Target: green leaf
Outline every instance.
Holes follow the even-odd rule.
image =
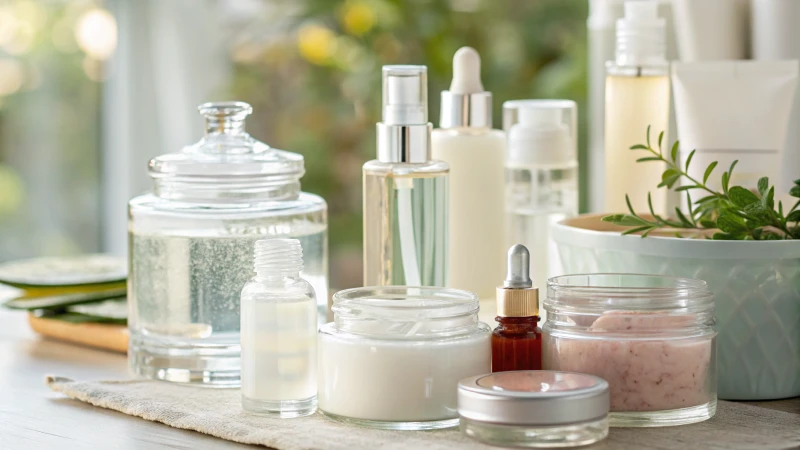
[[[703,187],[702,186],[692,185],[688,185],[684,186],[680,186],[674,190],[679,192],[682,191],[686,191],[694,189],[703,189]]]
[[[758,180],[757,187],[761,197],[765,197],[768,191],[769,185],[769,181],[768,177],[763,177]]]
[[[664,131],[661,131],[658,138],[658,143],[659,151],[662,147],[662,143],[664,134]]]
[[[766,200],[765,205],[771,210],[775,209],[774,208],[774,194],[775,192],[774,187],[771,187],[766,197]]]
[[[796,185],[800,185],[800,179],[796,179],[795,181],[794,179],[794,184]]]
[[[642,227],[638,227],[626,230],[621,234],[623,235],[627,235],[647,230],[651,230],[653,228],[650,226],[640,226]]]
[[[789,192],[789,195],[796,198],[800,198],[800,185],[796,185],[792,187]]]
[[[736,240],[737,238],[733,234],[721,232],[717,232],[713,234],[712,239],[715,240]]]
[[[787,216],[786,221],[787,222],[800,222],[800,210],[795,210]]]
[[[729,180],[728,172],[724,172],[722,175],[722,183],[723,191],[727,196],[728,192],[728,188]]]
[[[661,158],[653,156],[651,157],[645,157],[637,159],[636,162],[658,161],[662,161]]]
[[[656,187],[662,187],[666,186],[668,188],[672,188],[672,187],[680,178],[680,174],[676,174],[669,177],[663,179],[662,182]]]
[[[672,161],[677,162],[677,159],[679,147],[679,143],[677,140],[673,145],[671,149],[671,157]]]
[[[626,204],[629,211],[631,215],[636,216],[636,214],[633,208],[630,200],[628,194],[626,194]]]
[[[733,234],[747,232],[749,229],[742,218],[728,211],[723,211],[717,220],[717,225],[719,229],[726,233]]]
[[[603,221],[610,222],[622,226],[651,226],[645,220],[640,218],[636,216],[625,214],[619,214],[617,215],[607,216],[603,218]]]
[[[705,171],[703,179],[703,184],[706,184],[708,179],[716,166],[717,166],[718,162],[714,161],[709,165]]]
[[[651,125],[648,125],[647,129],[647,133],[646,142],[648,148],[651,148],[650,139],[650,135]]]
[[[675,209],[677,217],[678,217],[682,224],[686,227],[690,228],[694,227],[693,223],[690,221],[688,219],[685,215],[680,209],[680,208],[676,207]]]
[[[734,160],[731,165],[728,171],[729,178],[732,177],[733,171],[735,167],[738,163],[738,160]]]
[[[698,205],[702,203],[705,203],[711,201],[716,200],[719,198],[715,195],[710,195],[705,197],[704,197],[696,201],[695,204]]]
[[[637,144],[630,147],[630,150],[635,150],[639,149],[646,150],[649,148],[646,146],[641,144]]]
[[[742,208],[751,204],[756,203],[760,204],[760,199],[751,191],[740,186],[734,186],[730,188],[728,193],[729,197],[734,204]]]
[[[716,222],[712,220],[708,219],[701,219],[700,221],[700,225],[704,228],[717,228]]]
[[[687,171],[688,172],[690,164],[694,155],[696,151],[697,150],[692,150],[687,158],[687,159],[685,163],[685,171]],[[678,145],[678,141],[676,141],[674,145],[676,146]]]

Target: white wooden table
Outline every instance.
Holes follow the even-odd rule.
[[[64,376],[77,380],[124,379],[128,377],[125,355],[75,346],[41,338],[28,329],[25,313],[0,309],[0,450],[97,449],[207,449],[252,448],[190,431],[181,430],[75,401],[50,391],[44,384],[44,377],[50,374]],[[687,449],[800,449],[800,398],[782,401],[743,404],[723,402],[717,417],[705,423],[678,427],[646,429],[612,429],[608,439],[585,450],[654,449],[664,450]],[[763,413],[776,411],[781,411],[775,421],[764,420]]]

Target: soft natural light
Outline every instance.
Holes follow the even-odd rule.
[[[93,9],[82,14],[77,23],[75,34],[78,45],[89,57],[99,60],[104,60],[109,58],[113,53],[117,45],[117,24],[115,19],[108,11],[101,9]]]

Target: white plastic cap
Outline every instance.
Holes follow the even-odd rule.
[[[449,90],[453,94],[471,94],[485,91],[481,79],[481,61],[480,56],[476,50],[470,47],[461,47],[455,54],[453,60],[453,78]]]
[[[567,117],[575,112],[574,102],[564,101],[531,100],[525,101],[508,102],[503,108],[511,107],[515,108],[517,118],[508,131],[507,167],[536,165],[551,166],[563,166],[575,163],[577,158],[575,144],[570,128],[570,119]]]
[[[617,21],[616,36],[616,64],[622,66],[636,66],[659,65],[666,63],[666,23],[665,19],[658,17],[658,2],[650,0],[627,1],[624,6],[625,16]]]
[[[419,125],[428,123],[427,104],[427,66],[399,65],[383,66],[383,108],[382,123],[389,125]]]

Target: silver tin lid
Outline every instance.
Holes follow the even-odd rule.
[[[458,385],[458,412],[462,417],[476,421],[512,425],[543,426],[564,425],[599,420],[607,416],[610,407],[609,384],[604,380],[595,376],[577,373],[553,371],[512,371],[480,375],[461,380]]]

